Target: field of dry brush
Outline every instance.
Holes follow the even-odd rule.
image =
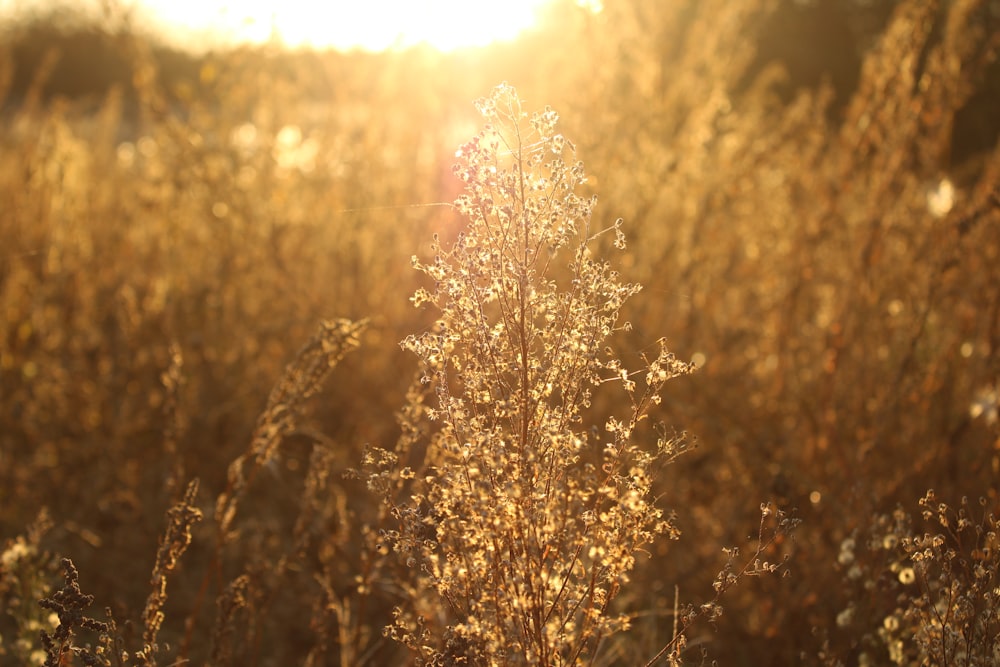
[[[456,432],[480,444],[503,441],[510,415],[513,443],[570,443],[582,452],[559,474],[492,453],[482,461],[549,481],[581,507],[629,490],[645,512],[662,511],[664,536],[620,530],[621,554],[569,600],[560,645],[541,618],[524,611],[525,636],[538,639],[537,664],[700,664],[705,656],[724,665],[991,665],[1000,660],[1000,17],[988,0],[818,3],[841,16],[852,47],[825,70],[812,62],[833,46],[799,33],[804,3],[718,0],[664,3],[627,0],[594,15],[558,2],[548,24],[516,43],[444,55],[423,48],[400,54],[285,53],[273,46],[210,53],[176,64],[114,19],[89,33],[123,75],[94,92],[59,90],[72,44],[35,54],[24,27],[8,26],[0,53],[0,665],[262,665],[518,664],[482,626],[500,622],[499,603],[474,618],[434,567],[463,548],[468,507],[412,471],[441,476],[458,460],[443,453]],[[558,140],[543,118],[538,141],[555,152],[572,149],[587,171],[571,211],[601,233],[536,288],[578,284],[591,252],[618,274],[591,282],[616,319],[594,323],[637,384],[651,367],[672,369],[641,427],[608,421],[636,398],[596,381],[592,394],[566,394],[587,373],[618,373],[610,360],[534,395],[512,378],[538,370],[515,347],[487,347],[500,358],[488,400],[496,423],[459,413],[448,385],[474,395],[467,367],[478,357],[445,298],[465,267],[477,215],[501,221],[533,200],[487,201],[483,172],[461,169],[482,156],[468,145],[485,122],[473,104],[504,81],[514,84],[527,112],[558,111]],[[565,582],[614,550],[611,542],[583,548],[613,513],[580,511],[562,524],[561,543],[495,536],[509,553],[489,585],[520,587],[531,569],[569,558]],[[501,261],[472,281],[499,307],[497,336],[512,331],[504,293],[532,299],[529,270]],[[596,442],[629,443],[633,465],[619,474]],[[648,481],[641,464],[660,442],[681,443]],[[534,422],[525,417],[529,400],[556,407]],[[626,301],[607,285],[642,284]],[[663,364],[660,342],[688,369]],[[537,503],[523,525],[546,523]],[[464,365],[439,359],[455,345]],[[621,485],[594,482],[601,467]]]

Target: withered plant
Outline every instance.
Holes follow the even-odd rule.
[[[482,131],[459,150],[456,173],[466,187],[455,206],[468,223],[452,244],[435,239],[433,261],[413,263],[434,285],[415,292],[414,305],[430,304],[440,315],[433,328],[402,341],[420,359],[422,392],[412,392],[405,420],[430,420],[422,466],[415,471],[402,456],[415,453],[421,429],[412,423],[400,452],[370,451],[371,486],[385,495],[397,527],[384,535],[414,572],[407,603],[399,607],[388,632],[429,664],[575,664],[594,655],[602,639],[629,626],[628,619],[611,606],[643,549],[659,536],[677,537],[679,532],[649,492],[658,470],[685,448],[685,438],[637,431],[667,380],[692,371],[692,366],[674,358],[660,339],[658,355],[637,372],[628,371],[607,344],[616,331],[629,325],[618,320],[621,308],[641,287],[622,282],[611,264],[590,252],[596,238],[613,233],[617,249],[625,246],[620,221],[599,230],[592,225],[595,200],[576,194],[586,177],[571,142],[556,131],[557,114],[550,109],[528,115],[512,86],[502,85],[476,104],[486,123]],[[607,383],[617,384],[628,398],[625,414],[608,418],[602,430],[587,421],[593,391]],[[397,480],[413,478],[412,488],[397,497]]]
[[[819,656],[825,665],[844,664],[834,647],[843,635],[851,637],[858,665],[892,664],[899,665],[958,665],[976,667],[995,665],[1000,654],[1000,587],[997,580],[1000,561],[997,508],[981,496],[978,505],[964,496],[956,507],[941,501],[931,489],[919,500],[920,517],[916,519],[900,505],[891,513],[874,515],[865,530],[842,540],[837,560],[845,589],[852,593],[849,603],[836,615],[834,631],[826,636],[826,644]]]

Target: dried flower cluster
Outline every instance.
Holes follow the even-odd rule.
[[[628,626],[628,618],[614,613],[610,605],[635,564],[636,553],[660,535],[677,536],[677,530],[650,497],[651,482],[659,466],[683,450],[683,439],[660,438],[655,446],[645,446],[635,436],[636,426],[659,401],[658,391],[667,380],[692,371],[664,348],[639,373],[628,372],[605,344],[619,326],[619,308],[640,286],[622,282],[607,262],[595,258],[588,247],[601,233],[614,232],[616,247],[625,247],[619,223],[597,232],[591,228],[594,201],[575,193],[585,179],[582,163],[573,161],[574,146],[556,131],[557,114],[550,109],[528,116],[512,87],[503,84],[476,105],[487,123],[480,134],[459,150],[456,172],[467,188],[455,205],[469,223],[450,247],[435,238],[433,261],[414,265],[434,281],[433,289],[419,289],[412,301],[432,304],[441,314],[432,330],[408,337],[402,344],[421,358],[421,382],[435,400],[407,414],[432,420],[422,471],[403,468],[397,475],[415,478],[408,498],[390,500],[399,527],[386,535],[419,579],[410,608],[400,608],[389,634],[411,647],[426,664],[452,664],[461,658],[471,664],[572,664],[595,651],[601,639]],[[594,389],[608,381],[619,382],[629,398],[630,412],[607,420],[604,434],[585,423]],[[401,457],[370,453],[373,487],[386,491],[386,471]]]
[[[843,540],[837,562],[843,568],[848,588],[862,589],[836,617],[836,626],[857,636],[858,664],[937,665],[960,665],[967,667],[995,665],[1000,658],[1000,557],[997,516],[982,498],[978,508],[964,497],[957,510],[938,500],[932,490],[919,500],[925,531],[914,527],[914,519],[900,507],[890,515],[876,515],[862,551],[854,536]],[[831,658],[827,664],[840,664]]]

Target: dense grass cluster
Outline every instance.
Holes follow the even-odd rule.
[[[803,3],[706,1],[669,3],[611,2],[599,15],[559,2],[547,27],[516,44],[457,54],[285,54],[273,47],[204,55],[191,83],[163,77],[154,51],[112,16],[101,34],[130,75],[95,98],[60,99],[46,83],[59,62],[54,53],[26,85],[10,51],[0,57],[0,664],[162,665],[609,664],[814,664],[995,664],[999,658],[1000,378],[1000,16],[987,0],[900,0],[861,36],[851,83],[794,80],[763,41]]]

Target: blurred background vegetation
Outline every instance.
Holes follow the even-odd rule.
[[[708,599],[724,548],[756,534],[761,501],[796,511],[804,524],[779,550],[792,554],[791,577],[742,584],[723,601],[727,614],[692,636],[692,661],[701,648],[725,665],[888,661],[878,630],[899,603],[876,585],[845,585],[844,540],[862,541],[875,516],[915,504],[929,487],[951,504],[966,496],[1000,507],[1000,258],[1000,5],[990,0],[617,0],[596,14],[560,0],[518,41],[443,54],[426,47],[380,53],[286,50],[276,43],[190,52],[175,50],[138,31],[111,6],[102,20],[83,22],[64,12],[0,25],[0,538],[6,544],[0,578],[0,663],[30,660],[43,617],[33,602],[58,586],[57,556],[73,556],[83,588],[120,620],[140,621],[165,512],[196,476],[207,516],[226,489],[228,464],[246,451],[271,388],[324,318],[372,318],[359,350],[342,361],[273,466],[248,486],[234,533],[219,536],[205,520],[169,587],[162,653],[215,664],[396,664],[406,659],[380,635],[394,601],[392,581],[376,581],[367,605],[352,603],[366,559],[360,534],[377,519],[374,499],[344,472],[358,465],[365,444],[391,444],[414,362],[396,343],[434,318],[407,301],[418,280],[408,258],[426,253],[432,234],[453,235],[462,224],[445,204],[460,192],[450,172],[455,149],[478,130],[472,102],[506,79],[534,109],[552,105],[588,169],[600,224],[624,218],[630,248],[619,269],[645,288],[623,314],[634,326],[617,343],[634,360],[664,335],[679,358],[697,360],[701,372],[673,382],[658,418],[700,441],[660,479],[662,505],[676,511],[684,536],[642,562],[621,602],[637,616],[626,646],[611,647],[606,663],[640,664],[670,639],[676,585],[682,602]],[[229,615],[216,615],[216,598],[230,601]]]

